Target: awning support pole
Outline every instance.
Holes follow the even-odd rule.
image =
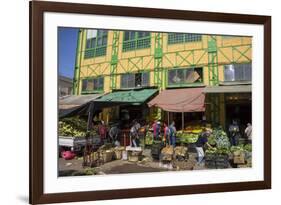
[[[170,116],[168,115],[170,115],[169,112],[170,111],[167,111],[168,117],[168,127],[170,124]]]
[[[182,130],[184,130],[184,112],[182,112]]]

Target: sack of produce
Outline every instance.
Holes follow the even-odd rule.
[[[174,150],[173,146],[169,145],[165,147],[164,147],[161,152],[163,154],[172,155],[174,151]]]
[[[95,161],[99,159],[99,153],[97,152],[93,152],[91,155],[93,161]]]
[[[188,158],[188,148],[185,146],[177,146],[176,148],[175,146],[174,153],[174,159],[177,159],[178,161],[187,160]]]
[[[128,151],[128,161],[132,162],[136,162],[141,160],[142,156],[142,151]]]
[[[115,147],[114,150],[114,156],[113,154],[114,159],[119,160],[122,158],[122,152],[124,149],[124,147]]]
[[[245,153],[242,151],[238,151],[240,150],[236,151],[232,154],[234,155],[233,158],[233,162],[236,164],[244,164],[245,162]]]

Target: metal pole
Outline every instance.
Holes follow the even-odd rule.
[[[167,111],[168,117],[168,125],[169,127],[170,123],[169,111]]]
[[[182,132],[184,129],[184,112],[182,112]]]

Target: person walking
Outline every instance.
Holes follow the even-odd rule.
[[[174,148],[176,145],[176,130],[175,123],[174,121],[170,124],[169,129],[169,137],[170,135],[169,140],[169,144],[173,146]]]
[[[252,127],[251,123],[247,123],[247,126],[245,130],[245,135],[246,133],[248,143],[251,144],[252,142]]]
[[[204,162],[205,153],[204,152],[204,147],[206,144],[209,148],[213,148],[212,147],[208,142],[208,137],[210,136],[210,132],[205,129],[207,128],[203,128],[202,132],[200,133],[198,138],[195,144],[196,145],[197,159],[197,163],[198,165],[202,165]]]

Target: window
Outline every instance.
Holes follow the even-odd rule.
[[[151,38],[150,40],[150,33],[148,32],[141,32],[129,31],[125,31],[124,33],[123,50],[124,52],[133,50],[137,49],[148,48],[150,47]]]
[[[168,36],[168,44],[173,44],[189,42],[194,42],[201,41],[202,39],[202,35],[200,34],[192,34],[176,33],[169,33]]]
[[[99,77],[97,78],[87,79],[83,79],[82,82],[82,92],[100,91],[102,91],[104,86],[104,79],[103,77]]]
[[[168,85],[183,85],[195,83],[203,83],[203,70],[200,66],[200,68],[188,68],[174,69],[168,70]]]
[[[225,39],[239,38],[239,36],[227,35],[223,35],[222,38]]]
[[[121,75],[121,88],[129,88],[140,87],[144,87],[149,86],[149,72],[142,72],[144,73],[139,73],[125,74]]]
[[[105,30],[98,30],[88,29],[87,32],[86,41],[86,45],[84,57],[86,59],[94,57],[102,56],[106,55],[107,37],[107,33],[109,33]]]
[[[237,64],[225,65],[224,68],[224,81],[251,81],[252,77],[252,68],[251,63],[246,63],[248,64]]]

